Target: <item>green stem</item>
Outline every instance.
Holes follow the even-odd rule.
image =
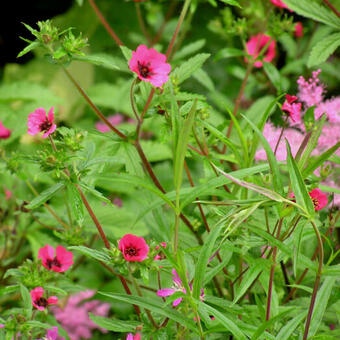
[[[321,279],[321,275],[323,266],[324,254],[323,247],[323,243],[318,229],[314,221],[311,221],[313,228],[317,238],[319,251],[319,264],[314,285],[313,291],[309,308],[304,333],[303,340],[307,340],[312,315],[319,285]]]

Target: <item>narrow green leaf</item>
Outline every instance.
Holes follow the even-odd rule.
[[[276,89],[278,93],[281,93],[282,91],[282,82],[280,73],[278,70],[272,63],[264,62],[263,65],[263,67],[269,79],[272,83]]]
[[[29,291],[24,285],[20,284],[20,290],[24,307],[26,311],[28,317],[30,318],[32,313],[32,309],[33,307],[30,293]]]
[[[120,46],[120,48],[127,62],[129,62],[130,58],[131,60],[132,54],[132,50],[131,50],[125,46]]]
[[[216,320],[217,320],[227,329],[239,340],[246,340],[247,338],[246,336],[236,324],[224,314],[221,313],[221,312],[214,308],[200,301],[199,306],[199,311],[202,309],[208,312],[209,314],[214,316]]]
[[[230,260],[233,253],[230,249],[228,253],[226,256],[222,256],[222,262],[221,262],[216,265],[212,267],[212,269],[207,271],[204,278],[204,282],[203,285],[207,285],[213,278],[214,277],[228,264]]]
[[[89,186],[83,182],[80,182],[78,185],[84,190],[89,192],[100,200],[108,204],[112,204],[110,200],[107,198],[100,192],[94,188],[93,188]]]
[[[292,187],[297,203],[303,207],[304,213],[308,213],[310,216],[314,216],[315,212],[313,203],[308,193],[308,191],[304,183],[302,176],[294,159],[291,153],[291,149],[288,141],[286,139],[287,153],[287,162],[290,179]]]
[[[48,200],[54,195],[55,195],[57,191],[58,191],[66,185],[62,182],[60,182],[45,190],[38,196],[33,199],[30,204],[26,205],[26,208],[29,209],[34,209],[38,207],[44,203]]]
[[[220,233],[222,228],[225,225],[220,224],[211,231],[209,235],[201,249],[197,262],[195,269],[195,272],[193,284],[193,298],[199,299],[200,294],[203,287],[203,283],[205,276],[209,259],[212,254],[216,240]]]
[[[135,331],[137,327],[142,325],[141,322],[133,321],[121,320],[99,316],[89,313],[89,316],[92,321],[99,326],[104,329],[115,332],[133,332]]]
[[[145,308],[164,317],[168,317],[170,319],[175,321],[191,330],[196,334],[198,334],[198,330],[196,325],[191,319],[187,318],[184,314],[179,312],[175,310],[170,307],[166,307],[161,303],[157,302],[154,300],[144,296],[144,297],[135,296],[123,294],[115,294],[103,292],[98,292],[101,294],[115,300],[137,305],[143,308]]]
[[[81,227],[84,221],[84,211],[82,199],[76,187],[73,183],[68,183],[67,186],[67,194],[69,202],[71,207],[72,213],[73,213],[76,220]]]
[[[17,58],[18,58],[28,53],[36,48],[41,45],[41,43],[37,41],[34,41],[27,46],[20,52],[19,53],[17,56]]]
[[[241,8],[242,8],[238,1],[239,0],[219,0],[222,2],[229,5],[234,6]]]
[[[244,55],[244,51],[239,49],[233,48],[223,48],[217,53],[215,57],[215,61],[221,60],[222,59],[235,57],[242,56]]]
[[[324,39],[318,42],[312,49],[308,60],[307,65],[309,68],[324,62],[328,59],[330,55],[334,53],[334,52],[340,45],[340,34],[339,32],[331,34]]]
[[[254,123],[249,120],[246,116],[242,115],[243,117],[251,126],[260,139],[263,147],[265,150],[270,167],[272,174],[273,186],[275,191],[281,195],[283,195],[283,186],[280,172],[278,164],[275,155],[268,142],[261,132]]]
[[[286,340],[291,339],[291,336],[292,334],[301,322],[303,321],[307,314],[306,310],[305,312],[298,313],[297,315],[282,327],[276,337],[276,340]]]
[[[81,61],[89,63],[109,69],[114,70],[120,69],[119,68],[115,63],[115,59],[109,55],[104,53],[102,54],[97,54],[81,56],[82,55],[75,55],[71,58],[76,61]]]
[[[203,86],[209,90],[211,92],[212,92],[216,89],[215,88],[214,84],[211,78],[206,71],[205,71],[201,68],[195,72],[193,73],[193,77]]]
[[[84,255],[102,262],[106,263],[110,263],[111,259],[109,255],[103,251],[98,250],[90,248],[83,246],[71,246],[67,248],[71,250],[76,250],[83,254]]]
[[[205,45],[206,41],[205,39],[201,39],[194,42],[187,44],[182,48],[178,51],[175,54],[173,59],[174,61],[182,59],[192,54],[197,52],[199,50]]]

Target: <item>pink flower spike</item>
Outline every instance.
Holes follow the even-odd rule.
[[[132,57],[129,62],[129,66],[130,70],[136,73],[139,79],[144,81],[149,82],[156,87],[160,87],[167,82],[169,77],[168,75],[171,70],[171,65],[166,62],[166,56],[152,48],[148,49],[146,45],[139,45],[136,50],[137,51],[132,51]]]
[[[313,202],[315,210],[317,211],[322,209],[323,208],[328,204],[328,200],[326,194],[321,191],[320,189],[316,188],[317,189],[313,189],[309,194]]]
[[[45,337],[43,338],[45,339],[36,339],[39,340],[65,340],[65,338],[63,337],[58,336],[58,327],[54,326],[53,325],[52,329],[48,329]]]
[[[11,135],[11,130],[7,129],[0,120],[0,139],[8,139]]]
[[[34,112],[29,114],[28,119],[27,125],[28,127],[28,134],[33,135],[35,135],[41,132],[45,132],[44,133],[41,138],[46,138],[56,130],[56,124],[53,123],[54,119],[54,112],[53,114],[54,107],[51,107],[47,116],[45,109],[41,108],[37,108]]]
[[[45,247],[39,249],[38,258],[42,259],[42,263],[45,268],[57,272],[65,272],[73,263],[73,256],[72,252],[68,252],[65,248],[59,245],[56,249],[56,257],[55,254],[54,248],[47,244]]]
[[[51,297],[47,299],[43,297],[43,295],[44,291],[42,287],[36,287],[35,289],[31,290],[30,295],[31,293],[31,298],[33,306],[39,310],[42,311],[46,308],[47,308],[49,304],[57,304],[58,300],[58,298],[54,296]]]
[[[141,262],[146,258],[149,251],[149,248],[143,237],[139,237],[132,234],[126,234],[119,242],[119,248],[123,255],[126,261],[134,261]]]
[[[270,0],[272,4],[278,7],[283,8],[288,8],[288,7],[283,1],[279,0]]]
[[[267,46],[264,54],[263,61],[268,62],[270,62],[275,58],[276,52],[275,48],[276,44],[274,40],[273,40],[268,44],[268,43],[271,39],[271,37],[267,35],[260,33],[255,36],[252,36],[250,39],[246,44],[248,54],[252,56],[255,60],[257,58],[264,47]],[[257,60],[254,64],[255,67],[259,68],[263,66],[263,62],[259,60]],[[248,61],[246,57],[245,59],[247,61]]]
[[[303,37],[304,33],[303,32],[303,24],[301,22],[297,22],[295,25],[295,29],[294,34],[296,38],[300,38]]]

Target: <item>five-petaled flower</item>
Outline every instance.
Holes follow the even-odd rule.
[[[184,289],[181,279],[174,268],[172,271],[173,277],[172,275],[173,283],[174,283],[173,288],[169,288],[161,289],[157,291],[157,296],[164,297],[170,296],[177,292],[183,292],[185,295],[186,293],[185,287]],[[183,299],[182,297],[175,299],[172,304],[175,307],[179,305]],[[201,300],[203,300],[204,296],[204,292],[202,288],[200,296]],[[192,286],[189,282],[189,286],[192,291]]]
[[[28,134],[33,135],[35,135],[41,132],[45,132],[44,133],[41,138],[46,138],[56,130],[56,124],[54,124],[54,107],[51,107],[47,116],[45,109],[43,108],[37,108],[34,112],[29,114],[28,119],[27,126],[28,124]]]
[[[263,62],[259,60],[256,60],[259,56],[260,52],[261,54],[263,53],[263,49],[265,49],[264,54],[263,61],[267,62],[271,62],[275,57],[276,53],[275,48],[276,45],[274,40],[269,36],[261,33],[260,33],[255,36],[252,36],[250,39],[246,44],[248,54],[252,56],[255,60],[254,65],[255,67],[259,68],[263,66]],[[247,58],[246,61],[248,61]]]
[[[7,129],[0,120],[0,139],[7,139],[9,138],[11,134],[11,130]]]
[[[55,296],[52,296],[46,299],[44,296],[43,298],[44,290],[42,287],[37,287],[30,292],[30,293],[33,306],[37,308],[38,310],[42,311],[50,305],[53,304],[57,304],[58,300],[59,299]]]
[[[45,247],[39,249],[38,258],[40,258],[44,267],[50,270],[57,272],[65,272],[73,263],[73,254],[60,245],[56,247],[56,256],[55,251],[53,247],[47,244]]]
[[[152,48],[148,49],[146,45],[139,45],[136,51],[132,51],[132,57],[129,62],[129,66],[130,70],[136,73],[139,78],[144,81],[149,82],[156,87],[160,87],[167,82],[169,77],[168,75],[171,70],[171,65],[166,62],[166,56]]]
[[[143,237],[139,237],[132,234],[126,234],[119,242],[119,249],[123,254],[124,257],[126,261],[134,261],[141,262],[146,258],[149,251],[149,248]]]
[[[317,210],[321,210],[323,208],[328,204],[328,200],[326,194],[322,192],[319,188],[316,188],[309,192],[309,196],[310,196],[312,200],[314,205],[314,208],[317,212]]]
[[[132,333],[128,333],[127,338],[126,336],[126,340],[141,340],[141,336],[140,333],[136,333],[134,336]]]
[[[301,119],[301,108],[302,104],[300,103],[293,103],[298,99],[296,96],[292,96],[287,94],[286,96],[286,100],[283,104],[281,109],[289,114],[289,116],[294,123],[299,122]]]

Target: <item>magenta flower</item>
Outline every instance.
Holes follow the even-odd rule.
[[[36,339],[39,340],[65,340],[65,338],[63,337],[58,336],[58,327],[54,326],[53,325],[52,329],[48,329],[45,337],[43,338],[45,339]]]
[[[164,254],[161,252],[155,256],[154,259],[155,260],[162,260],[166,258]],[[167,243],[165,242],[161,242],[159,246],[158,244],[155,248],[157,250],[161,249],[159,248],[161,247],[165,248],[167,247]]]
[[[174,283],[173,288],[169,288],[161,289],[157,291],[157,296],[161,297],[165,297],[170,296],[179,291],[184,293],[186,295],[186,291],[182,284],[182,282],[175,269],[173,269],[172,271],[173,277],[172,275],[173,283]],[[182,297],[178,298],[173,301],[173,306],[175,307],[179,305],[183,299]],[[204,292],[202,288],[200,297],[202,301],[204,297]],[[192,286],[189,282],[190,289],[192,290]]]
[[[114,126],[121,124],[124,120],[124,116],[120,114],[116,114],[108,117],[107,118],[108,121]],[[105,133],[106,133],[111,131],[109,127],[104,123],[100,121],[95,124],[96,129],[100,132]]]
[[[321,71],[320,69],[313,72],[312,77],[307,80],[305,80],[301,75],[297,81],[298,85],[298,97],[300,101],[304,103],[308,107],[320,104],[323,100],[324,89],[324,85],[320,83],[320,81],[318,77]]]
[[[12,192],[5,187],[4,188],[5,198],[7,201],[11,199],[12,195]]]
[[[124,257],[126,261],[134,261],[141,262],[146,258],[149,251],[149,248],[143,237],[139,237],[132,234],[126,234],[119,242],[119,249],[123,254]]]
[[[279,0],[270,0],[272,4],[278,7],[283,8],[288,8],[288,7],[283,1]]]
[[[59,299],[55,296],[52,296],[47,299],[44,296],[43,298],[44,291],[42,287],[36,287],[35,289],[31,290],[30,295],[31,293],[31,298],[33,306],[39,310],[42,311],[50,305],[53,304],[57,304],[58,300]]]
[[[136,333],[134,336],[132,333],[128,333],[127,338],[126,336],[126,340],[141,340],[141,336],[140,333]]]
[[[0,120],[0,139],[8,139],[11,135],[11,130],[7,129]]]
[[[314,209],[317,211],[322,209],[323,208],[328,204],[328,200],[326,194],[322,192],[319,188],[315,188],[317,189],[313,189],[309,194],[312,200],[314,205]]]
[[[51,107],[47,116],[44,108],[37,108],[34,112],[29,114],[28,119],[28,134],[33,135],[35,135],[41,132],[45,132],[44,133],[41,138],[46,138],[56,130],[56,124],[53,123],[54,119],[54,112],[53,114],[54,107]]]
[[[254,59],[258,58],[259,55],[262,50],[265,46],[267,46],[264,55],[263,61],[267,62],[271,62],[275,57],[276,53],[275,48],[275,41],[273,40],[269,43],[271,39],[271,37],[267,35],[260,33],[255,36],[252,36],[248,42],[246,43],[247,51],[249,55],[253,56]],[[255,67],[259,68],[263,66],[263,62],[258,60],[254,62]],[[247,58],[246,61],[248,61]]]
[[[297,97],[295,96],[286,95],[286,100],[283,104],[281,109],[289,114],[290,119],[295,123],[300,121],[301,119],[301,108],[302,104],[300,103],[292,103],[297,100]]]
[[[89,313],[99,316],[107,317],[110,309],[110,304],[102,302],[98,300],[89,300],[96,292],[92,290],[87,290],[74,295],[70,295],[65,304],[62,308],[58,307],[52,307],[51,309],[56,319],[67,332],[70,339],[72,340],[91,339],[93,330],[98,329],[103,333],[107,333],[107,330],[101,328],[89,319]]]
[[[50,270],[57,272],[65,272],[73,263],[73,254],[60,245],[56,247],[56,256],[55,251],[53,247],[47,244],[45,247],[39,249],[38,258],[40,258],[44,267]]]
[[[132,51],[132,57],[129,62],[129,69],[137,74],[138,78],[144,81],[149,82],[156,87],[160,87],[167,82],[169,77],[168,75],[171,70],[170,64],[166,63],[166,56],[152,48],[148,49],[146,45],[139,45],[136,51]]]
[[[295,25],[295,29],[294,34],[296,38],[300,38],[303,37],[304,33],[303,32],[303,24],[301,22],[297,22]]]

